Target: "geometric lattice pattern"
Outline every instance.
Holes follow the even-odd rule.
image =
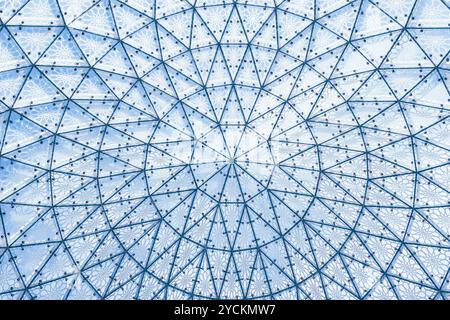
[[[251,0],[247,1],[197,0],[0,0],[0,298],[10,299],[450,299],[450,2],[446,0]]]

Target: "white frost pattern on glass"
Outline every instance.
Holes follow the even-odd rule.
[[[448,0],[273,0],[226,1],[216,0],[76,0],[0,0],[0,297],[6,299],[204,299],[208,298],[321,299],[446,299],[450,298],[450,60],[450,12]]]

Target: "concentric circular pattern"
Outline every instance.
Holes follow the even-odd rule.
[[[450,295],[450,100],[450,12],[448,0],[290,0],[251,0],[247,1],[197,0],[0,0],[0,297],[6,299],[189,299],[226,298],[299,299],[448,299]]]

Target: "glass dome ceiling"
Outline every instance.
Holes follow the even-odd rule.
[[[177,1],[131,0],[1,0],[0,9],[0,299],[446,299],[450,297],[450,94],[450,10],[448,1],[430,0],[329,1],[321,0]]]

